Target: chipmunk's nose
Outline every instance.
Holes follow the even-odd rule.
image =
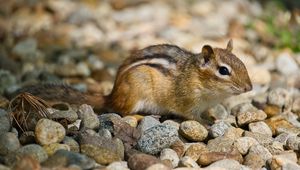
[[[252,90],[252,84],[247,84],[245,88],[244,87],[244,92],[247,92]]]

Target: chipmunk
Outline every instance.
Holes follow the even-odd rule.
[[[157,115],[174,114],[189,119],[200,120],[201,113],[210,107],[220,102],[224,99],[231,96],[240,94],[252,90],[252,85],[247,70],[243,62],[232,53],[233,46],[231,39],[227,45],[226,49],[218,48],[213,48],[208,45],[204,45],[200,53],[195,54],[174,45],[163,44],[150,46],[132,53],[130,57],[125,60],[118,70],[114,86],[111,93],[107,96],[97,96],[85,94],[65,86],[51,85],[47,86],[37,85],[24,90],[27,91],[46,100],[55,100],[78,104],[86,103],[98,108],[107,107],[122,115],[128,115],[138,113],[159,114]]]

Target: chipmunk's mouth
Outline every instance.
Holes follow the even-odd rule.
[[[239,89],[235,87],[231,87],[232,93],[232,94],[237,95],[241,94],[242,93],[244,92]]]

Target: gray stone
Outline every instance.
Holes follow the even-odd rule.
[[[266,161],[272,158],[272,154],[268,151],[268,149],[261,145],[252,145],[249,150],[249,154],[251,153],[259,155],[264,161]]]
[[[2,94],[10,87],[16,84],[16,79],[13,74],[10,73],[10,72],[6,70],[1,70],[0,68],[0,94]]]
[[[62,166],[60,167],[66,166],[78,165],[81,169],[90,169],[94,167],[95,165],[95,161],[87,156],[86,155],[73,152],[65,150],[58,150],[44,162],[43,161],[43,166],[45,167],[52,168]]]
[[[179,158],[177,154],[173,149],[166,148],[162,150],[160,154],[160,160],[169,160],[171,163],[173,168],[177,167],[179,163]]]
[[[180,125],[181,124],[173,120],[166,120],[161,124],[163,124],[175,127],[178,131],[180,126]]]
[[[194,160],[188,156],[185,156],[181,158],[179,163],[179,167],[180,166],[192,168],[199,168],[201,167],[197,164],[195,160]]]
[[[256,139],[249,137],[243,137],[236,139],[236,141],[234,143],[234,145],[242,155],[245,155],[248,151],[251,146],[259,144]]]
[[[81,122],[82,128],[92,129],[96,129],[99,128],[100,122],[97,115],[94,112],[92,107],[86,104],[84,104],[79,107],[78,112],[79,117],[82,121]]]
[[[274,105],[279,107],[282,108],[283,106],[288,107],[290,107],[292,104],[292,98],[288,90],[281,88],[278,88],[271,90],[268,95],[268,104]]]
[[[286,146],[288,149],[295,150],[299,150],[300,141],[300,137],[296,136],[292,136],[288,138],[286,142]]]
[[[264,134],[265,135],[272,136],[272,132],[270,128],[265,122],[261,121],[257,122],[251,123],[247,126],[249,126],[249,129],[251,132]]]
[[[17,137],[14,133],[8,132],[0,134],[0,155],[6,155],[15,151],[21,147],[20,143]]]
[[[16,44],[17,45],[13,48],[13,52],[21,57],[22,57],[23,60],[31,60],[31,61],[35,59],[40,56],[40,52],[37,49],[37,43],[36,39],[30,38],[23,40]]]
[[[283,144],[277,141],[273,141],[273,142],[267,145],[264,146],[269,150],[269,152],[273,155],[274,155],[282,153],[284,151]]]
[[[212,152],[228,152],[232,151],[233,147],[234,140],[230,138],[224,137],[217,137],[217,138],[209,140],[207,146],[208,150]]]
[[[100,136],[107,139],[112,139],[112,135],[110,131],[107,129],[99,129],[98,134]]]
[[[106,114],[102,114],[98,116],[100,124],[99,127],[99,129],[107,129],[112,133],[114,132],[113,123],[112,124],[112,119],[121,119],[121,116],[115,113],[108,113]]]
[[[64,144],[68,145],[70,147],[70,151],[75,152],[79,152],[80,150],[79,145],[77,141],[71,137],[67,136],[65,136],[62,142]]]
[[[106,167],[107,170],[130,170],[128,167],[127,162],[125,161],[120,161],[116,162],[113,162]]]
[[[155,126],[160,124],[160,122],[156,119],[151,116],[145,116],[145,117],[141,119],[140,123],[138,124],[137,129],[142,133],[148,129]]]
[[[104,138],[96,135],[91,135],[85,132],[82,132],[79,136],[79,141],[81,152],[82,153],[92,158],[98,163],[104,165],[110,164],[111,163],[115,161],[120,161],[124,159],[124,148],[123,144],[121,140],[117,138],[113,139],[114,140]]]
[[[217,137],[223,136],[225,132],[226,132],[228,128],[232,127],[229,123],[222,121],[220,121],[212,125],[209,131],[212,137],[216,138]]]
[[[37,142],[43,145],[47,145],[53,143],[57,143],[61,142],[64,138],[66,133],[65,129],[60,123],[47,119],[43,118],[38,121],[35,128],[35,134]]]
[[[217,105],[207,110],[207,113],[205,115],[208,119],[212,119],[213,121],[217,120],[221,120],[226,119],[229,115],[229,114],[223,105],[219,104],[217,104]]]
[[[294,136],[296,135],[292,135],[288,133],[283,133],[279,134],[278,136],[276,136],[274,140],[279,142],[283,144],[284,145],[286,145],[286,143],[289,137]]]
[[[297,64],[296,62],[290,54],[286,52],[284,52],[280,54],[279,55],[276,59],[276,69],[282,74],[286,76],[296,73],[299,69]]]
[[[177,129],[171,126],[164,125],[160,124],[161,125],[157,125],[147,130],[143,133],[138,141],[137,146],[139,150],[145,153],[154,154],[159,153],[161,150],[170,146],[178,139],[178,134]]]
[[[250,170],[250,168],[248,168],[240,164],[238,161],[230,159],[224,159],[213,163],[206,168],[211,169],[220,169],[237,170]]]
[[[10,120],[6,111],[0,108],[0,133],[7,132],[11,129],[11,127]]]
[[[70,123],[71,123],[75,122],[78,118],[78,115],[77,114],[73,109],[68,106],[66,107],[69,107],[67,110],[60,110],[54,111],[51,115],[50,113],[50,118],[54,120],[58,120],[62,119],[66,120]]]
[[[27,155],[32,156],[32,157],[40,162],[41,162],[45,161],[48,157],[47,153],[46,152],[40,145],[34,144],[28,144],[30,145],[26,145],[17,150],[17,154],[16,155],[22,156]]]
[[[208,135],[208,132],[205,127],[198,122],[193,120],[187,120],[189,121],[185,121],[180,124],[179,133],[187,139],[193,141],[199,142],[205,140]]]
[[[255,133],[247,131],[245,131],[244,134],[245,137],[251,137],[255,139],[262,145],[264,146],[273,142],[275,140],[270,136],[269,136],[259,133]]]

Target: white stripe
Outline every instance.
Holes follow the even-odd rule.
[[[128,67],[124,69],[121,73],[123,73],[136,66],[146,64],[157,64],[161,65],[166,68],[169,69],[176,69],[176,64],[172,63],[171,65],[170,62],[168,60],[161,58],[155,58],[151,59],[147,59],[136,62],[133,63],[127,66]]]

